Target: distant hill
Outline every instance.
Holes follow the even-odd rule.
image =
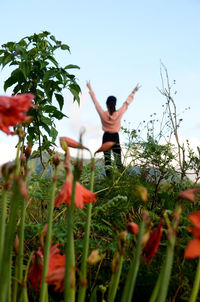
[[[30,170],[30,172],[34,172],[34,173],[39,175],[40,174],[43,172],[43,165],[41,164],[40,157],[34,157],[34,152],[33,154],[33,158],[30,158],[28,161],[28,167]],[[50,162],[47,166],[45,173],[45,177],[47,178],[51,176],[51,165]],[[46,165],[49,159],[49,155],[48,154],[44,152],[42,156],[43,156],[43,160],[45,165]],[[89,164],[90,163],[90,159],[83,159],[83,165],[85,166]],[[96,162],[99,167],[102,166],[101,160],[97,159],[97,161]],[[59,153],[60,159],[62,160],[64,159],[64,155],[63,153]],[[73,163],[76,159],[75,157],[71,157],[71,162]],[[1,165],[0,168],[0,179],[2,178],[1,171]],[[11,161],[7,163],[10,164],[10,165],[14,163],[14,161]]]

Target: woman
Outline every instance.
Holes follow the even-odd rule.
[[[99,104],[97,100],[94,92],[92,89],[90,82],[87,82],[87,86],[89,90],[90,95],[93,101],[97,111],[101,119],[102,124],[102,128],[104,132],[103,137],[103,143],[110,141],[116,142],[115,143],[111,150],[107,151],[104,154],[106,170],[106,175],[109,176],[110,172],[108,168],[111,164],[111,151],[112,149],[116,163],[116,164],[119,169],[123,167],[121,161],[121,150],[119,138],[119,133],[121,126],[121,119],[125,111],[127,110],[128,106],[132,101],[134,97],[135,92],[138,91],[139,87],[138,84],[131,93],[123,104],[122,107],[117,110],[116,109],[116,103],[117,99],[113,96],[109,96],[107,99],[106,103],[108,111],[104,111]]]

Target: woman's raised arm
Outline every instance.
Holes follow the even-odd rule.
[[[138,83],[136,86],[128,97],[126,101],[127,104],[129,105],[132,101],[135,94],[139,89],[140,87]]]
[[[97,100],[94,92],[89,81],[86,83],[86,84],[89,90],[89,93],[93,101],[97,111],[98,111],[99,114],[102,114],[103,110],[99,104]]]
[[[87,82],[86,84],[89,90],[89,93],[94,103],[98,102],[97,101],[95,94],[91,86],[90,82]]]

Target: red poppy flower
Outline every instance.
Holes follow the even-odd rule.
[[[75,197],[75,206],[78,208],[83,208],[85,203],[89,203],[96,202],[97,198],[96,199],[96,194],[90,191],[77,182],[76,184]],[[69,169],[67,178],[61,189],[61,190],[58,196],[56,197],[55,202],[55,206],[58,207],[62,204],[65,203],[69,205],[71,200],[72,190],[73,177],[71,172]]]
[[[162,237],[163,223],[164,223],[162,219],[159,224],[155,230],[151,231],[150,236],[148,240],[144,250],[145,256],[145,260],[148,265],[150,264],[150,262],[155,255],[157,251],[160,244],[161,238]]]
[[[194,224],[194,227],[190,226],[188,228],[196,238],[200,239],[200,211],[197,211],[193,213],[194,214],[189,215],[188,219]]]
[[[192,240],[187,244],[187,246],[185,250],[184,256],[185,258],[189,258],[194,259],[192,258],[200,257],[200,240],[196,238]]]
[[[28,278],[31,282],[32,285],[36,291],[38,291],[40,287],[41,283],[41,279],[43,266],[43,253],[40,247],[33,257],[33,263],[31,267],[30,268]],[[51,247],[49,257],[48,271],[48,275],[57,270],[65,267],[65,255],[61,255],[59,250],[58,248],[58,244],[55,244],[55,245]],[[55,288],[59,289],[59,286]]]
[[[189,242],[185,250],[184,258],[193,258],[200,257],[200,211],[197,211],[190,215],[189,215],[188,219],[192,222],[193,222],[194,226],[192,228],[191,226],[188,228],[192,233],[195,237],[194,239]]]
[[[64,284],[65,270],[65,266],[61,267],[51,271],[49,271],[48,275],[46,277],[46,282],[50,285],[54,285],[55,287],[54,289],[57,291],[63,292],[64,290]]]
[[[42,271],[43,267],[43,254],[40,248],[38,250],[33,257],[32,265],[29,270],[28,280],[32,281],[31,282],[32,287],[37,291],[39,290],[41,282]]]
[[[33,105],[32,106],[32,101],[34,97],[34,95],[30,93],[26,94],[17,95],[12,97],[3,96],[0,96],[0,129],[8,135],[14,133],[10,131],[9,127],[14,126],[19,123],[30,120],[28,119],[30,118],[25,115],[28,111]]]
[[[180,198],[186,199],[193,202],[196,200],[196,196],[193,194],[196,193],[200,190],[197,188],[193,188],[195,189],[189,189],[181,192],[179,195]]]

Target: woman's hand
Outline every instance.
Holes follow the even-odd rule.
[[[86,84],[89,90],[91,91],[92,89],[90,82],[88,82],[90,81],[86,82]]]
[[[132,93],[132,94],[136,94],[134,93],[137,92],[141,86],[138,85],[140,84],[137,84]]]

